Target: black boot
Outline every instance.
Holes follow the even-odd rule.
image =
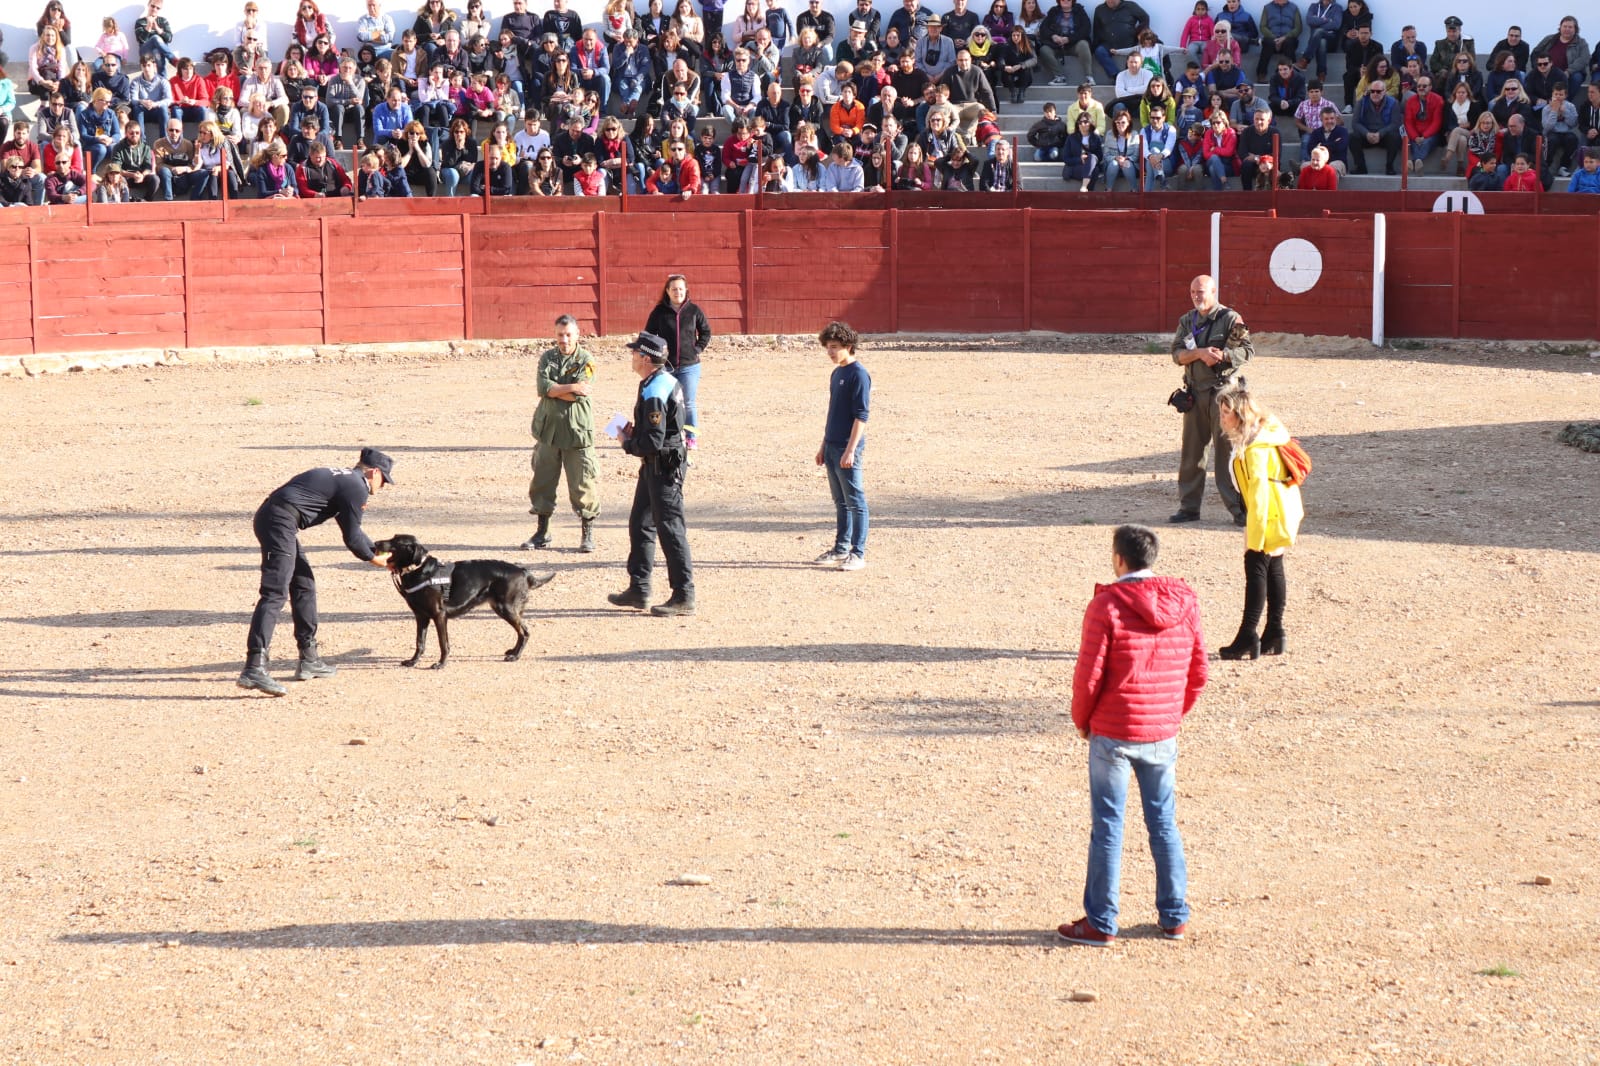
[[[695,600],[692,592],[688,593],[674,591],[667,601],[651,608],[651,614],[655,616],[692,616],[695,612]]]
[[[608,594],[607,598],[610,603],[616,606],[640,609],[645,609],[648,605],[649,591],[648,587],[643,587],[629,583],[629,587],[621,593]]]
[[[1218,650],[1219,657],[1225,660],[1256,659],[1260,653],[1260,640],[1256,634],[1267,595],[1268,556],[1264,552],[1246,551],[1244,561],[1246,581],[1245,598],[1240,628],[1232,643]]]
[[[237,681],[238,687],[258,690],[273,696],[281,696],[286,694],[286,688],[274,680],[267,672],[267,656],[265,652],[250,652],[244,669]]]
[[[537,528],[534,534],[521,545],[521,549],[541,549],[548,548],[550,544],[549,525],[550,515],[539,515]]]
[[[1266,587],[1266,624],[1261,637],[1261,655],[1281,655],[1285,653],[1286,643],[1283,622],[1286,600],[1286,579],[1284,567],[1284,559],[1282,555],[1269,557]]]
[[[299,681],[305,681],[317,678],[333,676],[336,672],[336,667],[323,661],[319,655],[316,643],[313,639],[299,648],[299,661],[295,677]]]
[[[580,544],[577,550],[581,553],[592,553],[595,549],[593,530],[594,519],[590,518],[581,519],[582,527]]]

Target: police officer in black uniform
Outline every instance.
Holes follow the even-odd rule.
[[[315,639],[318,622],[314,576],[298,539],[298,531],[335,518],[341,528],[345,545],[360,559],[377,564],[372,543],[361,528],[362,511],[370,495],[382,485],[393,484],[391,457],[371,447],[363,449],[354,468],[316,468],[298,475],[272,493],[255,513],[253,526],[262,554],[260,596],[252,617],[247,644],[247,663],[237,685],[281,697],[287,690],[267,673],[268,655],[275,626],[286,597],[290,604],[299,657],[296,681],[331,676],[336,668],[320,660]]]
[[[630,581],[627,590],[607,596],[613,605],[643,609],[647,606],[655,557],[655,541],[658,536],[666,559],[672,593],[668,600],[650,609],[656,616],[685,616],[694,614],[695,602],[692,567],[683,513],[682,484],[688,461],[684,434],[687,412],[683,391],[677,380],[663,368],[669,354],[665,339],[646,331],[627,346],[633,350],[632,367],[641,379],[633,419],[620,432],[623,450],[642,459],[629,523],[630,549],[627,565]]]

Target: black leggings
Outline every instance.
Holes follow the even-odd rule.
[[[1247,550],[1244,557],[1246,584],[1244,608],[1239,633],[1240,637],[1248,638],[1256,634],[1264,606],[1267,614],[1265,637],[1271,638],[1282,634],[1286,597],[1286,580],[1283,555],[1270,555],[1264,552]]]

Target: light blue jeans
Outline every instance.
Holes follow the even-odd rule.
[[[835,550],[864,556],[869,526],[869,511],[864,491],[863,470],[865,439],[857,445],[850,468],[840,466],[846,443],[823,442],[824,464],[832,497],[836,510],[836,535],[834,545]]]
[[[1156,874],[1156,907],[1161,927],[1170,929],[1187,922],[1190,912],[1186,901],[1187,875],[1181,837],[1175,819],[1176,737],[1153,743],[1130,743],[1092,734],[1090,741],[1089,780],[1092,826],[1084,900],[1085,915],[1092,926],[1109,935],[1117,934],[1124,815],[1130,774],[1137,778]]]
[[[698,362],[688,366],[684,366],[673,372],[683,390],[686,409],[687,426],[692,428],[686,430],[685,437],[690,440],[697,440],[699,425],[697,402],[698,385],[702,366]]]

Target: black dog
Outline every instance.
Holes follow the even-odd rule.
[[[411,535],[399,535],[374,543],[375,559],[386,564],[398,589],[417,618],[415,655],[400,664],[412,668],[424,653],[428,623],[434,623],[440,646],[440,659],[432,668],[444,668],[450,651],[446,619],[459,616],[487,600],[495,613],[513,627],[517,634],[516,644],[505,653],[505,661],[517,661],[530,635],[521,618],[528,592],[552,581],[554,573],[539,575],[518,565],[492,560],[472,560],[446,564],[435,558]]]

